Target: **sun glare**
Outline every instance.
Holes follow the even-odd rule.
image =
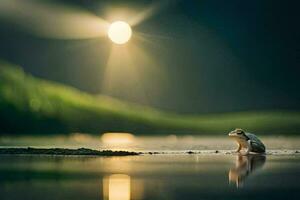
[[[126,144],[132,143],[134,140],[134,135],[133,135],[129,133],[104,133],[101,138],[102,142],[106,144],[113,144],[117,145]]]
[[[124,44],[130,40],[132,33],[131,27],[126,22],[120,21],[116,21],[111,24],[108,30],[108,36],[114,43],[119,44]]]

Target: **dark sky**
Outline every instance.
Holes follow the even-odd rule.
[[[111,47],[111,42],[106,37],[86,39],[59,39],[39,37],[25,31],[16,25],[2,19],[0,23],[0,58],[21,65],[25,71],[29,72],[36,76],[64,83],[95,94],[107,94],[118,98],[177,112],[188,113],[220,112],[250,110],[281,109],[300,109],[299,76],[300,72],[299,23],[299,1],[253,0],[246,1],[234,0],[184,0],[165,4],[163,8],[149,18],[133,28],[133,34],[137,32],[144,33],[151,42],[140,43],[141,47],[155,62],[144,70],[138,71],[139,81],[132,84],[123,84],[117,89],[109,91],[103,90],[102,84],[104,76],[104,72]],[[113,1],[71,0],[57,2],[75,5],[104,18],[105,7],[137,8],[141,10],[156,2],[150,1],[117,1]]]

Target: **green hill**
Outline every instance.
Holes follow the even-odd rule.
[[[212,134],[225,133],[236,127],[240,127],[255,132],[259,131],[265,134],[295,134],[300,133],[300,112],[283,111],[247,112],[216,114],[211,114],[195,116],[186,116],[163,112],[155,109],[124,102],[105,96],[94,96],[80,91],[71,87],[33,77],[31,75],[24,73],[22,69],[7,63],[0,62],[0,133],[11,133],[20,134],[24,133],[33,134],[48,134],[59,133],[82,132],[97,133],[122,131],[123,132],[132,132],[136,134]]]

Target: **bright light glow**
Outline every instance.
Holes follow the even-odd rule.
[[[109,200],[130,200],[130,178],[128,175],[122,174],[114,174],[109,177],[109,190],[108,195],[109,193]]]
[[[0,0],[0,21],[5,20],[8,24],[13,24],[31,34],[47,38],[70,39],[80,39],[100,37],[107,35],[107,29],[109,26],[109,22],[85,10],[78,7],[69,6],[52,1],[18,0]]]
[[[130,200],[131,198],[131,180],[130,176],[123,174],[114,174],[103,178],[103,194],[104,200]]]
[[[128,42],[131,37],[132,33],[131,27],[125,22],[121,21],[116,21],[111,24],[108,30],[108,36],[114,43],[119,44],[123,44],[127,42]]]
[[[134,140],[134,136],[132,134],[128,133],[106,133],[102,135],[101,139],[103,143],[110,144],[128,144],[133,142]]]

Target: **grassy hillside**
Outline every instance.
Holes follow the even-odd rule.
[[[220,114],[192,116],[184,116],[164,112],[150,108],[124,102],[104,96],[93,96],[70,87],[36,78],[23,72],[21,68],[2,62],[0,66],[0,133],[15,133],[19,134],[24,133],[36,134],[57,133],[83,132],[98,133],[113,131],[121,131],[132,132],[136,134],[199,134],[224,133],[236,127],[240,127],[254,132],[258,131],[267,134],[295,134],[300,133],[300,112],[277,111],[259,112],[247,112]]]

